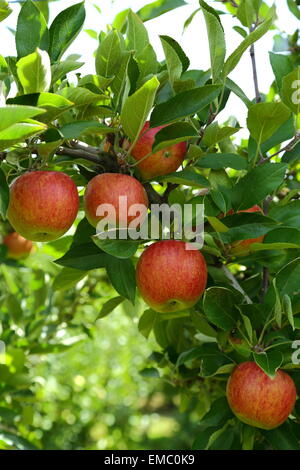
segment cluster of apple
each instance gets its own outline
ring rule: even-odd
[[[10,201],[8,211],[8,219],[16,232],[8,234],[4,239],[10,253],[17,259],[33,251],[32,241],[46,242],[57,239],[69,230],[77,215],[79,207],[79,199],[76,185],[68,175],[55,171],[34,171],[23,174],[12,183],[10,190]],[[147,247],[139,259],[136,270],[137,286],[145,302],[156,311],[163,313],[181,311],[192,307],[199,301],[206,287],[207,279],[207,268],[205,259],[199,250],[193,250],[185,241],[165,240],[154,243]],[[277,371],[275,378],[271,379],[253,362],[244,362],[236,367],[230,376],[227,387],[228,402],[236,416],[245,423],[265,429],[272,429],[283,423],[288,417],[294,406],[296,398],[295,384],[289,375],[282,371]],[[98,207],[107,204],[114,207],[117,218],[115,222],[119,225],[129,224],[136,217],[127,210],[134,205],[139,204],[148,208],[148,197],[143,185],[134,177],[119,173],[104,173],[96,176],[88,183],[84,196],[84,207],[86,216],[91,225],[96,227],[103,214],[97,214]],[[156,133],[162,128],[150,129],[147,121],[132,152],[133,157],[139,162],[139,172],[144,179],[151,179],[177,170],[186,156],[186,143],[180,143],[166,149],[150,154]],[[264,238],[263,237],[235,242],[231,252],[237,255],[248,250],[250,245]],[[127,196],[126,212],[120,206],[120,196]],[[258,205],[242,212],[263,212]]]

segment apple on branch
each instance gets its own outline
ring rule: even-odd
[[[242,422],[255,427],[268,430],[273,429],[281,425],[288,418],[294,407],[296,399],[296,390],[295,383],[289,375],[281,370],[277,371],[275,376],[272,380],[255,362],[248,361],[240,364],[234,369],[227,383],[227,398],[230,406],[233,412]]]
[[[34,246],[32,242],[26,239],[16,232],[11,232],[6,235],[3,240],[3,244],[7,247],[7,257],[18,260],[24,259],[34,252]]]
[[[170,240],[163,240],[155,243],[146,248],[139,260],[136,271],[137,286],[145,302],[156,311],[162,313],[175,312],[187,309],[195,305],[203,293],[205,289],[207,281],[207,268],[205,259],[199,250],[191,249],[188,243],[182,241]]]
[[[95,176],[88,184],[84,196],[84,207],[87,218],[91,225],[96,227],[99,221],[105,217],[106,207],[109,211],[109,206],[115,211],[108,218],[108,222],[115,226],[119,226],[126,227],[136,218],[138,210],[136,212],[134,208],[138,209],[137,205],[139,205],[145,217],[147,216],[148,200],[147,193],[142,185],[137,179],[125,174],[113,173],[105,173]],[[98,213],[102,206],[103,214]],[[126,196],[126,202],[123,206],[123,200]]]
[[[79,200],[77,188],[75,184],[71,178],[63,172],[53,171],[32,171],[24,174],[17,178],[12,184],[10,188],[10,198],[7,216],[9,221],[14,229],[21,235],[28,240],[45,242],[57,239],[67,232],[72,225],[77,215],[79,206]]]
[[[152,153],[152,147],[155,140],[155,135],[166,126],[161,126],[153,128],[150,128],[150,124],[147,120],[140,134],[140,136],[132,150],[131,154],[138,163],[138,168],[142,177],[149,180],[159,176],[165,175],[176,171],[184,160],[187,150],[187,144],[183,142],[178,143],[154,153]],[[148,158],[144,158],[149,154]]]

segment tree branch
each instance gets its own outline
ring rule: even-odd
[[[284,147],[278,151],[271,155],[265,158],[262,158],[258,164],[260,165],[268,161],[273,158],[273,157],[278,155],[281,153],[286,151],[287,152],[291,151],[296,146],[299,141],[300,143],[300,132],[298,132],[292,140]]]
[[[261,97],[259,89],[258,81],[258,77],[257,70],[255,52],[255,47],[253,43],[250,48],[250,54],[252,65],[253,76],[255,92],[255,97],[256,103],[260,103],[261,101]],[[250,28],[250,32],[252,32],[256,29],[257,23]]]
[[[109,172],[119,172],[119,166],[116,157],[112,154],[105,152],[100,151],[92,147],[88,147],[88,152],[85,147],[77,143],[77,148],[59,147],[56,151],[56,155],[64,155],[72,157],[79,159],[84,159],[88,161],[92,162],[102,167]]]

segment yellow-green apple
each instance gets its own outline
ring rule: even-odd
[[[131,153],[134,158],[138,162],[138,168],[141,175],[144,179],[152,179],[156,177],[168,174],[176,171],[182,163],[185,157],[187,150],[187,146],[185,142],[181,142],[165,148],[156,152],[152,153],[152,146],[154,142],[156,134],[166,126],[161,126],[153,128],[150,128],[150,123],[147,121],[144,126],[136,143]],[[149,154],[151,154],[146,159],[145,156]]]
[[[281,370],[276,371],[275,378],[271,379],[255,362],[249,361],[240,364],[234,369],[227,383],[227,398],[230,406],[234,414],[243,422],[249,425],[263,429],[269,430],[278,427],[288,418],[294,407],[296,399],[296,390],[295,383],[289,375]]]
[[[3,244],[7,247],[7,256],[10,258],[17,259],[17,260],[26,258],[34,251],[34,247],[32,242],[26,239],[16,232],[11,232],[6,235],[3,240]]]
[[[55,171],[32,171],[24,174],[17,178],[12,184],[10,188],[10,200],[7,215],[9,221],[14,229],[25,238],[32,241],[39,241],[44,242],[54,240],[60,237],[69,230],[77,215],[79,206],[79,200],[77,188],[72,179],[67,175],[61,172]]]
[[[147,216],[148,200],[147,194],[141,183],[136,179],[128,175],[116,173],[105,173],[95,176],[88,184],[84,196],[84,207],[87,218],[91,225],[96,227],[99,221],[105,217],[111,225],[126,227],[136,218],[137,214],[134,210],[135,205],[140,205],[143,213],[142,218]],[[114,210],[108,215],[109,206]]]
[[[155,311],[163,313],[180,311],[192,307],[199,300],[205,289],[207,281],[207,271],[206,262],[203,256],[199,250],[192,249],[191,245],[182,241],[170,240],[166,240],[157,242],[151,245],[144,251],[137,264],[136,275],[137,285],[144,300]]]

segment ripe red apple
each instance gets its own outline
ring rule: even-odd
[[[200,298],[205,289],[207,281],[207,269],[205,260],[200,251],[187,249],[190,245],[182,241],[166,240],[157,242],[149,246],[143,253],[138,262],[136,272],[137,285],[141,294],[146,303],[155,310],[162,313],[180,311],[192,307]]]
[[[31,254],[34,250],[34,246],[33,246],[32,242],[26,239],[16,232],[11,232],[5,236],[3,240],[3,244],[7,247],[8,251],[7,252],[7,257],[15,259],[21,259],[25,258]]]
[[[138,164],[138,168],[142,177],[145,179],[152,179],[156,177],[168,174],[176,171],[182,163],[185,157],[187,150],[187,146],[185,142],[180,142],[180,143],[167,147],[152,154]],[[156,133],[166,126],[160,126],[149,130],[150,124],[147,120],[142,130],[139,138],[131,152],[132,156],[138,161],[142,160],[147,154],[151,153]]]
[[[11,224],[15,230],[28,240],[45,242],[57,239],[67,232],[73,223],[77,215],[79,206],[79,199],[76,185],[69,176],[61,172],[53,171],[32,171],[24,174],[17,178],[12,184],[10,188],[10,199],[7,216]]]
[[[290,376],[281,370],[277,371],[274,379],[272,379],[254,362],[248,361],[240,364],[234,369],[227,383],[227,398],[230,406],[234,414],[243,422],[252,426],[268,430],[273,429],[281,425],[288,417],[294,407],[296,399],[296,388],[294,382]]]
[[[112,205],[116,213],[116,220],[112,218],[108,221],[113,224],[126,226],[135,219],[136,215],[132,215],[129,211],[130,207],[136,204],[144,205],[145,213],[148,206],[148,199],[146,191],[140,182],[136,179],[128,175],[116,173],[106,173],[95,176],[88,184],[84,196],[84,205],[86,216],[91,225],[96,227],[98,222],[103,219],[104,215],[97,215],[97,210],[99,206],[106,204]],[[127,203],[123,207],[121,198],[127,196]]]

